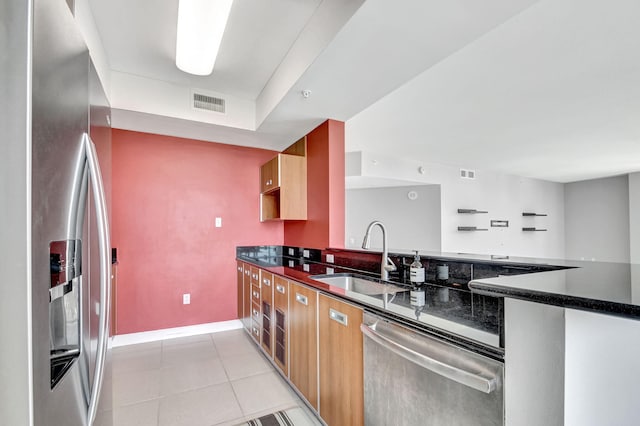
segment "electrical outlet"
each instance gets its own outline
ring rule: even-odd
[[[303,249],[303,257],[305,258],[309,258],[310,256],[310,251],[305,249],[304,251]]]
[[[188,305],[186,304],[190,304],[190,294],[188,293],[184,294],[183,295],[183,304]]]
[[[220,217],[216,217],[215,220],[215,227],[219,228],[222,227],[222,218]]]

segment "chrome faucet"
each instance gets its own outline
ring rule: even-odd
[[[397,269],[396,265],[388,258],[387,244],[386,229],[384,225],[379,221],[373,221],[368,225],[362,245],[362,249],[369,249],[370,246],[371,232],[374,226],[379,226],[382,232],[383,240],[383,251],[381,261],[381,266],[380,271],[382,280],[389,280],[389,272],[394,271]]]

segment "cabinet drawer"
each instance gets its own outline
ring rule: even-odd
[[[261,299],[261,292],[260,288],[257,285],[253,284],[251,286],[251,301],[260,305]]]
[[[260,269],[256,267],[252,266],[250,268],[250,278],[252,285],[257,285],[259,289],[260,287]]]
[[[259,306],[254,303],[252,303],[251,308],[251,316],[253,321],[258,324],[261,325],[262,321],[262,316],[261,311]]]
[[[250,331],[253,338],[257,343],[260,343],[260,325],[254,321],[252,321]]]

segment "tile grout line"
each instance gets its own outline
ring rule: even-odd
[[[219,356],[226,377],[237,404],[242,414],[243,418],[246,416],[243,409],[241,404],[240,403],[238,396],[231,382],[227,368],[221,356]],[[213,342],[215,348],[219,355],[219,350],[214,337],[211,335]]]

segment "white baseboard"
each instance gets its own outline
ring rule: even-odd
[[[116,347],[168,339],[182,337],[232,330],[242,328],[242,323],[239,319],[219,322],[180,327],[143,332],[119,335],[114,336],[111,345],[112,347]]]

